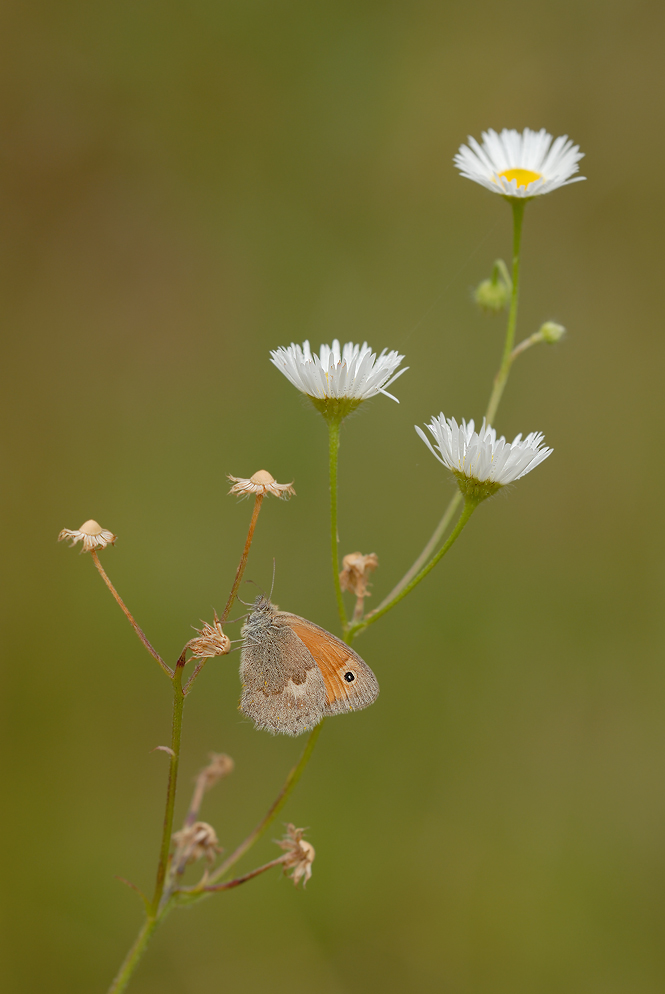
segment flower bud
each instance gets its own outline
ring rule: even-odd
[[[566,333],[565,327],[557,323],[549,321],[543,324],[539,330],[538,334],[541,340],[542,341],[548,344],[554,344],[561,340]]]
[[[490,278],[481,282],[474,291],[474,299],[477,305],[483,310],[489,313],[498,313],[504,310],[508,303],[510,295],[507,287],[501,280],[493,282]]]

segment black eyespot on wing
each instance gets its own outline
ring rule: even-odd
[[[352,671],[347,671],[344,676],[345,681],[349,683],[353,682],[355,679],[355,675]]]

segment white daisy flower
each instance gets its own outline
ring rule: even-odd
[[[469,146],[462,145],[453,159],[461,174],[492,191],[511,198],[530,198],[553,191],[559,187],[585,179],[581,176],[573,176],[579,171],[578,163],[585,153],[579,153],[579,148],[565,135],[555,139],[542,128],[538,133],[527,128],[521,134],[513,129],[503,129],[499,135],[492,129],[482,133],[482,145],[469,135]]]
[[[421,428],[416,426],[417,432],[438,460],[455,475],[463,494],[470,499],[480,501],[497,492],[501,487],[514,482],[527,474],[548,457],[553,450],[542,445],[544,437],[542,433],[532,432],[523,439],[520,432],[510,444],[502,435],[497,441],[495,429],[483,422],[479,432],[475,431],[474,421],[462,421],[461,426],[453,419],[447,419],[442,413],[425,426],[434,438],[435,448]]]
[[[362,346],[349,342],[341,348],[338,340],[334,340],[332,346],[321,345],[319,355],[312,354],[309,342],[305,341],[302,346],[293,343],[288,347],[281,347],[271,352],[271,361],[297,389],[307,395],[324,414],[336,413],[343,417],[365,400],[381,393],[398,402],[386,389],[409,367],[397,370],[404,357],[394,350],[389,352],[385,349],[377,356],[365,342]]]

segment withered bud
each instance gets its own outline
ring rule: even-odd
[[[305,829],[296,827],[289,823],[286,827],[286,834],[282,840],[274,840],[287,854],[282,860],[285,874],[288,870],[292,870],[291,877],[296,887],[303,877],[303,888],[312,875],[312,866],[315,856],[315,850],[313,846],[302,838]]]
[[[80,541],[82,542],[82,552],[89,552],[98,549],[103,549],[109,544],[113,545],[117,537],[110,531],[105,529],[94,520],[90,519],[82,524],[79,529],[75,530],[63,529],[58,536],[58,542],[67,539],[71,539],[70,547],[72,547]]]
[[[218,782],[232,773],[234,769],[234,762],[232,758],[225,754],[209,753],[210,763],[202,769],[196,780],[201,783],[205,790],[208,790]]]
[[[343,568],[339,576],[342,590],[350,591],[360,598],[370,596],[368,589],[369,576],[378,566],[378,557],[374,553],[366,555],[356,552],[343,557]]]
[[[174,833],[172,837],[176,847],[174,862],[183,865],[193,863],[204,858],[210,863],[214,862],[218,853],[222,851],[217,838],[215,831],[211,825],[204,822],[198,821]]]
[[[213,625],[204,622],[201,630],[195,629],[198,633],[198,637],[191,639],[187,644],[191,651],[193,658],[205,658],[228,654],[231,648],[230,640],[223,631],[219,619],[215,613]]]
[[[228,494],[248,495],[253,494],[271,494],[279,498],[286,499],[296,494],[292,484],[278,484],[270,473],[261,469],[250,478],[237,478],[229,475],[228,479],[235,482]]]

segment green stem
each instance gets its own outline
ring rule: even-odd
[[[107,994],[120,994],[128,984],[153,932],[164,916],[167,908],[161,906],[168,864],[172,833],[180,749],[184,695],[182,685],[182,676],[185,663],[184,651],[177,663],[172,677],[173,689],[173,703],[171,753],[165,813],[155,891],[148,915],[137,938],[126,957]]]
[[[302,754],[296,765],[290,771],[280,792],[264,817],[240,845],[227,858],[210,877],[208,883],[213,883],[218,880],[232,867],[236,864],[264,833],[286,802],[299,780],[310,758],[323,726],[323,720],[311,731]]]
[[[511,355],[514,345],[517,317],[520,267],[520,254],[522,225],[525,207],[527,201],[523,198],[515,198],[510,201],[513,212],[513,248],[512,271],[512,287],[510,307],[503,353],[500,368],[496,375],[492,392],[485,417],[488,424],[492,424],[507,381],[512,359]]]
[[[158,919],[148,916],[136,940],[127,955],[119,971],[108,990],[108,994],[118,994],[125,990],[142,955],[158,923]]]
[[[420,571],[434,553],[450,523],[462,499],[462,494],[458,489],[451,499],[444,514],[428,542],[414,563],[398,583],[377,607],[376,612],[380,611],[387,605],[396,601],[400,593]]]
[[[183,653],[176,665],[173,681],[173,703],[171,753],[166,803],[158,869],[155,890],[151,908],[153,916],[157,916],[162,898],[168,865],[172,834],[179,762],[182,722],[182,715],[185,697],[182,686],[182,678],[185,660]]]
[[[331,548],[333,575],[338,611],[343,631],[347,626],[347,621],[339,574],[338,532],[337,517],[337,482],[338,456],[340,441],[340,432],[341,420],[331,417],[328,421],[329,439],[329,466],[330,488],[331,536]]]
[[[439,551],[431,560],[393,599],[366,615],[360,624],[352,627],[348,632],[351,637],[362,631],[377,620],[395,605],[422,581],[426,575],[430,572],[450,549],[460,534],[478,504],[468,499],[454,529],[445,543]]]
[[[516,328],[520,266],[520,253],[523,216],[526,200],[516,199],[511,202],[513,210],[513,246],[512,281],[509,277],[502,260],[497,260],[494,265],[493,277],[499,270],[511,289],[511,302],[501,363],[496,376],[485,416],[486,421],[491,424],[496,414],[512,363],[517,356],[528,346],[523,344],[513,349]],[[460,492],[456,492],[449,502],[439,523],[423,550],[410,568],[377,608],[377,610],[366,617],[378,617],[401,599],[400,595],[405,588],[412,589],[411,581],[429,560],[445,533],[463,497]],[[355,631],[362,630],[356,627]]]

